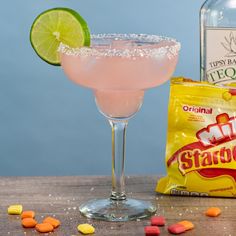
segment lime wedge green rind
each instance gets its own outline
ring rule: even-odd
[[[61,42],[68,45],[68,46],[76,48],[84,46],[90,46],[90,32],[87,24],[85,20],[75,11],[71,9],[67,8],[54,8],[43,12],[35,19],[31,27],[30,34],[30,41],[33,48],[39,57],[48,63],[54,65],[60,66],[60,59],[59,54],[57,50]]]

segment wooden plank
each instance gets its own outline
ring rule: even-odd
[[[82,203],[90,199],[108,197],[110,189],[110,177],[92,176],[86,177],[74,176],[72,177],[0,177],[0,236],[12,235],[17,236],[25,235],[29,236],[34,235],[39,235],[34,229],[25,229],[21,227],[19,216],[9,216],[6,212],[8,206],[12,204],[22,204],[25,209],[31,209],[36,211],[37,215],[37,220],[41,221],[44,217],[49,215],[54,216],[61,220],[62,226],[49,236],[65,236],[80,235],[77,231],[76,226],[81,223],[92,223],[96,228],[96,236],[127,235],[144,235],[144,226],[149,225],[149,220],[145,220],[122,223],[114,223],[89,220],[81,216],[78,210],[78,206]],[[127,185],[127,193],[131,197],[152,201],[158,208],[157,214],[165,216],[169,225],[185,219],[192,221],[196,227],[195,229],[186,233],[185,236],[212,236],[232,236],[236,235],[236,199],[208,198],[178,197],[157,195],[154,191],[157,179],[155,176],[141,176],[137,177],[128,177],[126,181]],[[222,216],[215,218],[206,217],[203,212],[210,206],[219,206],[222,210]],[[167,231],[167,227],[161,227],[161,235],[170,235]]]

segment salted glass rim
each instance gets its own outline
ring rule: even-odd
[[[78,48],[74,48],[67,45],[63,43],[60,43],[58,50],[59,53],[73,56],[86,57],[92,56],[99,57],[113,57],[113,56],[130,58],[131,57],[154,57],[158,58],[164,56],[171,58],[177,56],[181,46],[180,42],[173,38],[163,36],[144,34],[91,34],[91,45]],[[112,47],[111,42],[118,41],[133,41],[136,43],[136,47],[118,47],[120,48]],[[157,45],[163,42],[167,42],[171,44],[165,46]],[[152,47],[138,47],[141,46],[146,46],[144,45],[154,46]]]

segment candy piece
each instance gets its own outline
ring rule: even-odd
[[[81,224],[77,226],[78,231],[82,233],[83,234],[93,234],[95,231],[95,229],[92,225],[88,224]]]
[[[23,207],[22,205],[12,205],[8,207],[8,214],[13,215],[20,215],[22,213]]]
[[[47,223],[40,223],[42,224],[37,224],[35,227],[38,232],[43,233],[47,233],[52,232],[54,228],[53,227],[51,224]]]
[[[186,231],[189,230],[193,229],[194,228],[194,224],[192,222],[188,221],[185,220],[185,221],[178,222],[177,224],[180,224],[184,226]]]
[[[230,119],[229,115],[224,113],[225,114],[221,114],[217,116],[216,117],[217,123],[220,124],[224,124],[228,123]]]
[[[23,218],[21,222],[23,227],[28,228],[33,228],[37,225],[37,221],[35,219],[31,218]]]
[[[23,211],[21,215],[21,219],[28,218],[34,218],[35,216],[35,212],[33,211]]]
[[[224,92],[222,96],[225,101],[230,101],[232,98],[232,94],[230,92],[226,91],[227,92]]]
[[[54,228],[56,228],[60,225],[60,221],[55,218],[52,217],[48,217],[44,219],[43,222],[43,223],[47,223],[51,224]]]
[[[212,217],[216,217],[220,215],[221,214],[221,210],[219,208],[215,207],[211,207],[210,209],[209,207],[205,214],[208,216]]]
[[[145,234],[147,236],[158,236],[160,233],[160,231],[158,227],[156,226],[147,226],[144,228]]]
[[[236,89],[230,89],[229,92],[231,95],[235,96],[236,94]]]
[[[165,218],[161,216],[153,216],[151,219],[151,225],[154,226],[164,226],[165,224]]]
[[[185,227],[181,224],[172,224],[174,225],[170,225],[168,228],[168,231],[172,234],[180,234],[185,232],[186,231]]]

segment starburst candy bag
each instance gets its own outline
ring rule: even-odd
[[[175,195],[202,196],[236,197],[236,95],[236,88],[232,87],[222,87],[209,84],[176,78],[171,81],[171,85],[168,118],[168,130],[166,152],[166,166],[168,175],[160,180],[157,185],[156,191],[161,193]]]

